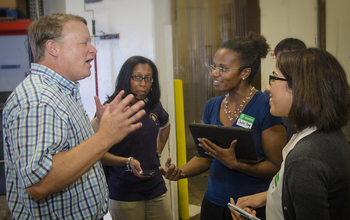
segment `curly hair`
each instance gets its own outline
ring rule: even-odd
[[[250,32],[247,37],[243,37],[239,36],[233,38],[226,41],[220,45],[219,49],[228,49],[237,53],[240,60],[241,65],[240,70],[241,71],[246,68],[251,68],[251,73],[248,78],[250,84],[254,78],[260,67],[261,59],[266,57],[270,49],[269,45],[266,41],[265,37],[261,35],[256,33]]]

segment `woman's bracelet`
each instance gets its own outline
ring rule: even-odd
[[[133,160],[133,157],[129,157],[127,160],[126,165],[127,168],[126,171],[130,171],[131,173],[132,169],[130,167],[130,162],[132,158]]]

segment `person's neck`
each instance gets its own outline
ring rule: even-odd
[[[51,60],[45,59],[39,62],[38,63],[38,64],[46,67],[56,72],[57,72],[59,71],[54,62],[49,61]]]
[[[229,103],[234,103],[237,105],[240,103],[250,95],[250,99],[252,97],[255,92],[253,86],[249,85],[245,86],[241,88],[239,88],[232,90],[228,91],[228,96],[227,98]]]

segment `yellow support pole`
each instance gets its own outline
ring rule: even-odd
[[[182,80],[176,79],[174,81],[175,112],[176,130],[177,156],[177,166],[180,167],[187,163],[186,152],[185,126],[184,114],[183,97],[183,89]],[[178,180],[178,189],[179,217],[183,220],[189,220],[189,208],[188,185],[188,178]]]

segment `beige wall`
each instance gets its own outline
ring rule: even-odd
[[[350,6],[350,0],[332,0],[332,3],[328,2],[326,6],[326,49],[336,57],[342,65],[347,75],[348,82],[350,83],[350,30],[349,26],[350,20],[349,12]],[[343,128],[343,130],[349,142],[350,142],[350,120],[347,126]]]
[[[280,40],[289,37],[295,37],[304,41],[308,47],[315,47],[317,44],[317,0],[260,0],[261,16],[261,32],[267,39],[273,49]],[[339,61],[342,65],[346,72],[348,77],[348,81],[350,82],[350,31],[349,25],[350,21],[349,11],[350,5],[350,0],[326,0],[326,50],[333,54]],[[262,88],[266,88],[268,76],[274,67],[275,61],[271,60],[270,54],[262,63]]]
[[[350,19],[349,13],[350,5],[350,0],[333,0],[327,2],[326,7],[326,49],[336,57],[342,65],[345,70],[347,74],[348,80],[350,83],[350,25],[349,27]]]
[[[272,50],[276,46],[278,42],[285,38],[291,37],[301,39],[309,47],[316,47],[317,31],[317,0],[260,0],[261,16],[261,34],[265,36]],[[268,83],[268,75],[270,75],[275,65],[275,61],[270,54],[262,61],[261,71],[262,73],[262,91]]]

